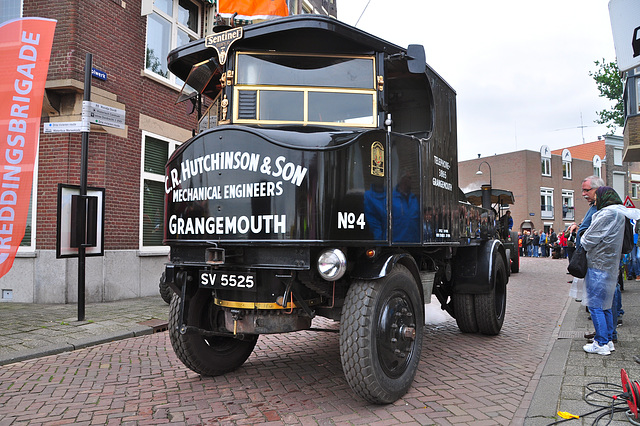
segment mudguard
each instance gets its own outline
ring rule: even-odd
[[[460,294],[483,294],[491,291],[493,284],[492,276],[494,272],[493,267],[496,257],[500,256],[506,268],[507,264],[506,253],[503,244],[498,240],[489,240],[478,246],[459,248],[456,255],[455,260],[453,283],[453,292]]]
[[[401,252],[399,253],[389,253],[379,256],[372,260],[366,259],[360,259],[350,275],[352,279],[367,280],[374,280],[382,278],[389,274],[393,269],[396,264],[400,263],[409,269],[417,285],[421,282],[419,269],[413,257],[408,253]],[[421,288],[421,297],[425,297]]]

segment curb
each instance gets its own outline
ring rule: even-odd
[[[153,334],[156,330],[152,327],[144,326],[131,327],[129,331],[108,333],[77,340],[72,343],[67,343],[56,345],[50,345],[42,347],[23,350],[7,354],[0,355],[0,366],[29,360],[46,356],[55,355],[66,352],[83,349],[102,344],[125,339],[135,337]]]

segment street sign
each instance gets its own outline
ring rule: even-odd
[[[636,0],[609,0],[609,8],[610,18],[618,68],[624,72],[640,66],[640,3]]]
[[[44,123],[44,133],[73,133],[78,132],[89,131],[89,123],[85,121],[75,121],[73,122],[54,122]]]
[[[92,68],[91,71],[92,76],[104,81],[108,80],[107,79],[107,75],[106,72],[99,70],[95,68]]]
[[[625,207],[630,208],[635,208],[635,206],[634,204],[628,195],[627,195],[624,201],[624,203]]]
[[[121,129],[125,129],[125,111],[121,109],[100,104],[95,102],[83,101],[83,120],[88,120],[90,124],[94,124]]]

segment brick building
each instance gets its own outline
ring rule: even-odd
[[[211,33],[217,9],[215,0],[63,0],[54,2],[38,0],[4,0],[0,12],[0,22],[21,17],[37,16],[57,20],[42,115],[42,123],[80,121],[84,88],[85,53],[93,54],[93,66],[104,78],[92,78],[91,101],[125,110],[125,126],[124,130],[92,125],[89,141],[88,186],[105,188],[105,213],[104,256],[88,257],[86,261],[86,302],[117,300],[157,294],[159,280],[168,251],[162,244],[162,207],[164,188],[164,163],[177,145],[191,137],[197,125],[196,113],[189,114],[190,102],[175,104],[182,85],[167,69],[166,56],[171,49]],[[56,216],[58,184],[80,184],[81,133],[41,133],[32,199],[26,234],[11,271],[0,280],[3,301],[38,303],[68,303],[77,301],[77,258],[56,259]],[[336,17],[336,0],[288,0],[290,14],[318,13]]]
[[[635,162],[640,161],[640,67],[626,72],[624,83],[624,97],[625,123],[623,135],[624,135],[624,161]]]
[[[514,193],[515,204],[508,207],[511,211],[514,222],[514,230],[521,231],[525,229],[546,229],[563,230],[574,221],[579,222],[588,209],[588,205],[582,198],[581,187],[582,179],[590,175],[600,175],[608,185],[617,190],[623,200],[628,194],[638,207],[638,185],[640,185],[640,175],[634,173],[636,165],[623,162],[623,139],[618,136],[606,136],[597,141],[552,151],[546,146],[542,146],[539,152],[526,150],[465,161],[459,163],[459,185],[464,192],[480,189],[480,185],[488,183],[490,176],[494,188],[510,190]],[[482,175],[476,175],[478,170],[483,171]],[[637,182],[632,181],[634,177],[639,178]]]

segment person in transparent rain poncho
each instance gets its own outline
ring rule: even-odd
[[[588,269],[584,280],[586,301],[583,297],[583,303],[588,306],[595,329],[595,335],[593,343],[588,344],[583,347],[586,352],[607,355],[615,349],[612,338],[614,326],[613,322],[612,305],[617,282],[625,226],[624,221],[626,217],[635,220],[640,219],[640,211],[624,207],[620,198],[612,187],[603,186],[596,189],[595,194],[595,203],[597,211],[593,215],[592,223],[580,239],[580,243],[587,253],[587,261]]]

